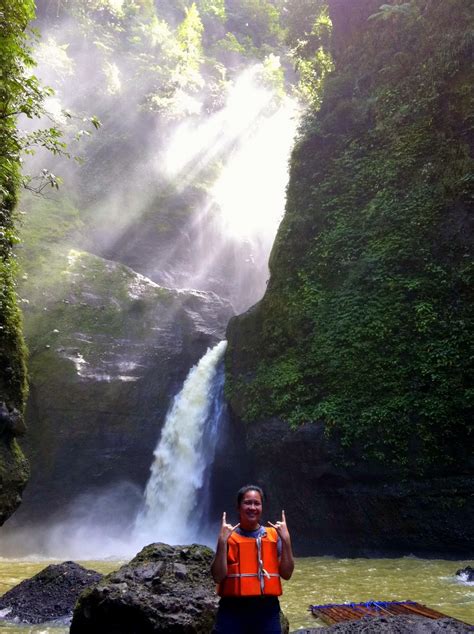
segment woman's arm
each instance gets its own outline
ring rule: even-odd
[[[282,541],[282,550],[279,567],[279,573],[282,578],[286,580],[290,579],[294,570],[294,561],[291,544],[291,541],[288,535],[288,541]]]
[[[216,552],[213,560],[211,566],[211,573],[213,578],[216,583],[222,582],[227,575],[227,540],[222,540],[219,538],[217,543]]]
[[[233,526],[226,523],[226,513],[224,512],[223,514],[221,527],[217,543],[215,555],[211,565],[211,573],[213,578],[216,583],[219,583],[223,581],[227,575],[227,543],[229,538],[232,533],[240,524]]]
[[[268,522],[272,527],[276,529],[281,540],[282,547],[279,568],[279,574],[283,579],[288,580],[291,578],[294,568],[294,560],[292,550],[290,534],[289,533],[286,522],[285,512],[282,510],[282,519],[274,524]]]

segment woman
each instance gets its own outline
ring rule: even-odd
[[[294,567],[292,548],[284,511],[280,520],[273,524],[269,521],[270,528],[261,526],[264,494],[260,486],[248,485],[239,490],[237,497],[237,504],[239,523],[234,526],[228,524],[224,511],[214,559],[211,566],[212,576],[218,584],[218,593],[221,597],[214,632],[221,634],[281,634],[279,596],[282,592],[280,578],[287,580],[291,577]]]

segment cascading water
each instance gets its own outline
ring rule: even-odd
[[[154,453],[155,458],[151,468],[151,475],[144,494],[144,507],[137,517],[134,530],[135,540],[144,543],[159,541],[170,543],[184,543],[198,540],[202,528],[204,509],[207,505],[206,494],[210,466],[214,458],[218,428],[225,414],[223,395],[224,374],[221,361],[228,342],[222,341],[204,355],[196,366],[191,369],[180,392],[175,398],[166,418],[160,439]]]

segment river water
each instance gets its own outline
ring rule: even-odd
[[[464,561],[428,560],[411,557],[394,559],[340,559],[329,557],[297,559],[294,575],[289,582],[284,582],[284,593],[281,599],[282,608],[290,620],[290,630],[308,627],[317,627],[318,622],[308,611],[308,605],[313,604],[356,602],[374,600],[413,600],[427,605],[448,615],[474,624],[474,583],[464,583],[455,577],[455,571],[471,562]],[[31,562],[0,559],[0,595],[25,578],[31,577],[51,562]],[[0,634],[66,634],[69,628],[57,626],[24,626],[2,623],[0,627]],[[110,572],[118,567],[121,562],[113,561],[87,561],[80,564],[104,573]]]

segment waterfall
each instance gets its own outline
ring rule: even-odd
[[[135,536],[142,544],[159,541],[175,544],[197,541],[205,510],[210,467],[214,458],[219,423],[225,412],[223,397],[224,374],[221,361],[228,342],[222,341],[206,353],[190,371],[180,392],[176,395],[166,418],[159,442],[154,452],[154,461],[151,467],[151,474],[144,493],[144,505],[135,522]]]

